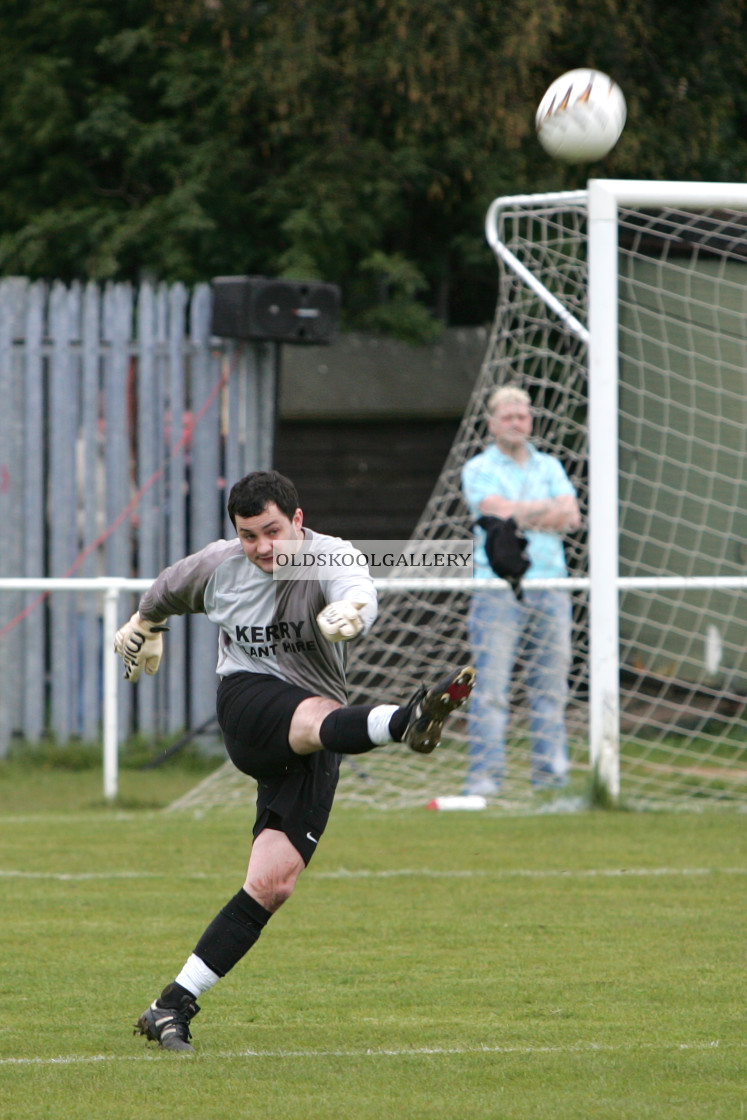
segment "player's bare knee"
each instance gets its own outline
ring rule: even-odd
[[[254,898],[269,912],[274,913],[285,902],[290,898],[294,890],[297,879],[297,874],[290,874],[283,876],[271,875],[255,877],[248,875],[244,885],[244,890]]]
[[[301,702],[296,709],[292,718],[289,731],[289,743],[294,753],[301,755],[312,753],[322,749],[323,745],[319,736],[319,729],[322,722],[328,714],[342,706],[338,701],[324,697],[309,697]]]

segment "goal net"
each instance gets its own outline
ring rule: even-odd
[[[640,199],[627,183],[616,197],[602,180],[601,237],[595,245],[590,190],[495,200],[488,213],[487,234],[499,265],[497,309],[483,363],[456,439],[412,539],[465,539],[471,524],[460,490],[460,468],[489,442],[484,405],[493,389],[510,381],[524,387],[534,402],[536,447],[559,456],[579,495],[583,527],[565,540],[573,607],[573,656],[567,714],[571,767],[569,786],[553,794],[533,792],[522,658],[515,664],[505,780],[493,804],[507,809],[532,811],[583,804],[594,775],[630,806],[747,805],[747,215],[747,189],[723,185],[641,184]],[[352,652],[350,679],[353,702],[401,699],[454,664],[472,660],[466,629],[469,589],[403,587],[394,581],[380,590],[380,614],[373,632]],[[460,714],[450,719],[446,743],[427,759],[395,746],[343,761],[339,801],[385,808],[425,805],[434,797],[462,793],[467,762],[467,720]],[[185,802],[226,801],[238,780],[225,767]]]

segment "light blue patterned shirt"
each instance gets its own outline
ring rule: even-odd
[[[480,516],[480,503],[489,496],[498,494],[511,501],[538,501],[565,495],[576,496],[576,490],[558,459],[527,444],[528,459],[521,465],[493,444],[465,463],[462,469],[462,490],[473,520]],[[568,575],[562,538],[556,533],[528,530],[523,530],[528,542],[528,553],[531,564],[524,578],[562,578]],[[474,560],[474,578],[486,578],[494,576],[484,549],[485,533],[478,526],[475,530],[476,544]]]

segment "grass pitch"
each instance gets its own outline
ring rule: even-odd
[[[15,1120],[119,1120],[164,1112],[207,1120],[299,1120],[631,1118],[734,1120],[747,1114],[747,1027],[745,1023],[747,842],[744,817],[736,813],[643,814],[602,812],[512,817],[499,813],[380,812],[339,808],[293,899],[273,918],[258,945],[202,1002],[193,1026],[196,1057],[165,1053],[131,1033],[136,1017],[179,968],[206,924],[242,883],[253,808],[165,814],[160,809],[197,779],[177,770],[123,775],[123,807],[101,807],[99,774],[0,767],[0,887],[3,922],[0,1015],[0,1116]]]

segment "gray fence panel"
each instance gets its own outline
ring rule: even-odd
[[[274,441],[274,422],[271,409],[265,409],[265,399],[268,394],[271,402],[274,392],[275,346],[271,343],[250,343],[244,353],[244,359],[239,366],[238,373],[242,403],[242,428],[240,434],[240,469],[242,475],[251,471],[267,469],[272,460]]]
[[[255,402],[258,425],[254,432],[253,437],[248,443],[248,451],[255,447],[257,458],[257,469],[269,469],[274,460],[277,414],[277,403],[280,356],[280,344],[264,343],[258,354],[258,373]]]
[[[143,401],[150,402],[152,409],[152,424],[149,428],[152,446],[141,448],[146,457],[142,477],[145,482],[148,469],[153,472],[147,477],[153,482],[142,498],[138,511],[143,518],[138,535],[140,554],[139,571],[144,577],[152,579],[168,564],[168,488],[170,484],[168,434],[169,430],[170,372],[169,323],[170,288],[163,283],[153,290],[153,327],[151,360],[139,385]],[[138,728],[143,734],[151,736],[165,734],[170,703],[171,676],[169,670],[171,659],[171,637],[166,637],[164,665],[158,676],[137,687],[138,711]]]
[[[207,285],[200,285],[193,293],[190,311],[191,395],[193,422],[191,446],[189,552],[195,552],[222,534],[222,508],[225,503],[225,487],[221,472],[221,396],[218,391],[221,376],[220,353],[212,351],[210,346],[211,290]],[[205,617],[195,616],[190,621],[191,656],[190,661],[190,717],[192,726],[202,726],[215,715],[217,636],[215,627]]]
[[[131,519],[125,515],[131,496],[131,399],[129,388],[131,322],[132,316],[131,292],[128,285],[107,285],[103,295],[102,352],[104,403],[106,515],[107,527],[112,529],[105,542],[105,566],[108,575],[132,576]],[[118,726],[120,738],[125,737],[130,727],[133,698],[131,690],[122,690]]]
[[[129,346],[132,314],[132,296],[128,285],[111,285],[105,289],[103,303],[103,340],[105,344],[102,348],[104,399],[106,514],[107,527],[116,526],[109,534],[105,543],[105,563],[108,575],[132,575],[131,518],[125,514],[132,496],[131,458],[132,450],[132,411],[134,404],[131,393],[130,377],[131,369]]]
[[[228,342],[226,352],[228,367],[228,377],[226,397],[226,443],[225,452],[226,474],[226,497],[230,490],[230,486],[242,476],[242,463],[240,459],[240,434],[243,405],[240,392],[243,381],[240,375],[240,369],[245,361],[246,346]],[[226,512],[224,512],[224,537],[229,539],[234,531]]]
[[[23,559],[22,527],[24,523],[22,504],[24,483],[21,380],[14,357],[14,337],[26,286],[22,281],[9,280],[2,283],[2,302],[0,309],[0,468],[0,574],[10,575],[21,570]],[[21,627],[13,624],[22,609],[22,597],[10,592],[0,606],[0,630],[10,627],[0,639],[0,745],[4,755],[7,751],[12,734],[19,729],[21,721]]]
[[[169,563],[169,543],[168,536],[169,524],[167,515],[169,478],[168,459],[170,448],[167,437],[170,390],[169,310],[170,304],[170,288],[162,284],[157,293],[156,315],[157,331],[156,362],[156,379],[155,388],[158,404],[157,414],[159,418],[158,443],[162,471],[157,486],[157,528],[159,547],[159,561],[154,572],[150,574],[155,576],[160,569]]]
[[[167,529],[167,563],[171,564],[188,554],[186,530],[186,511],[184,498],[188,484],[186,475],[187,457],[183,439],[186,408],[186,375],[184,345],[187,302],[187,292],[183,285],[177,283],[169,291],[168,326],[169,379],[166,415],[166,445],[168,452],[166,507]],[[183,729],[187,720],[187,618],[172,618],[165,666],[168,682],[168,701],[165,730],[172,735]]]
[[[189,550],[195,551],[221,535],[221,513],[224,500],[224,487],[221,475],[220,416],[221,394],[216,394],[221,376],[219,356],[210,350],[211,291],[206,284],[194,290],[190,311],[191,403],[193,427],[190,445],[190,505]]]
[[[24,521],[22,574],[29,578],[41,577],[45,571],[45,476],[44,472],[45,410],[43,342],[47,288],[44,283],[38,282],[28,288],[18,339],[26,338],[22,361],[19,365],[24,398],[23,442],[24,472],[23,510]],[[47,611],[39,593],[27,593],[24,608],[28,613],[22,624],[23,668],[23,709],[22,726],[25,737],[34,742],[40,739],[45,728],[45,704],[46,700],[45,657]]]
[[[158,382],[164,371],[158,364],[158,356],[156,293],[152,285],[145,283],[140,290],[137,307],[137,330],[138,346],[137,379],[137,488],[141,496],[136,510],[138,571],[146,578],[155,577],[161,568],[162,520],[161,504],[163,499],[164,447],[163,432],[158,430],[163,418],[162,393]],[[145,734],[155,734],[158,727],[159,693],[163,691],[153,682],[147,682],[137,688],[138,728]]]
[[[76,480],[76,439],[79,422],[76,360],[72,352],[71,341],[77,334],[74,321],[78,303],[79,290],[56,283],[52,289],[50,304],[50,332],[53,340],[49,374],[49,458],[50,468],[48,493],[49,551],[52,575],[67,576],[78,554],[77,539],[78,496]],[[78,731],[77,720],[79,634],[75,597],[59,592],[49,598],[50,637],[53,670],[50,676],[52,730],[62,742]]]
[[[270,469],[273,460],[274,446],[276,379],[276,344],[256,342],[229,349],[228,414],[226,459],[227,469],[227,486],[251,471]],[[224,522],[226,535],[234,533],[227,517]]]
[[[97,286],[89,282],[84,291],[81,324],[80,363],[81,389],[81,420],[76,442],[79,509],[78,543],[82,558],[77,574],[92,578],[105,574],[104,549],[100,540],[105,528],[104,505],[104,437],[99,374],[100,300]],[[103,684],[101,662],[101,650],[103,634],[102,615],[102,602],[92,595],[86,595],[81,602],[79,663],[80,667],[79,696],[81,705],[80,732],[85,741],[92,742],[98,737]]]

